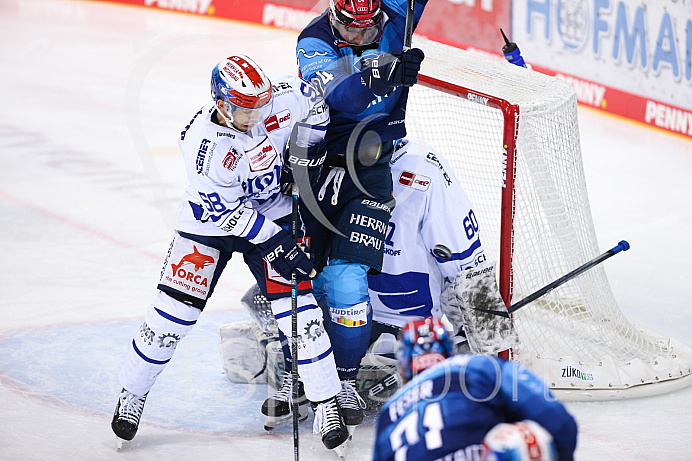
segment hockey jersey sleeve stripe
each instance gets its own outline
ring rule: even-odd
[[[198,204],[191,202],[193,201],[188,201],[189,204],[192,210],[194,216],[196,220],[200,221],[203,219],[205,211],[203,207]]]
[[[454,261],[458,260],[463,261],[473,256],[474,252],[480,248],[481,248],[481,244],[480,239],[476,239],[471,245],[468,249],[460,253],[452,253],[451,257],[447,259],[441,258],[431,252],[431,253],[439,263],[443,263],[449,261]]]
[[[209,216],[212,221],[212,222],[217,223],[223,219],[227,217],[230,212],[230,210],[227,210],[218,215],[212,215],[214,214],[209,215]]]
[[[256,218],[249,232],[244,238],[251,240],[255,238],[259,233],[265,221],[265,217],[261,214],[257,213]]]
[[[160,361],[158,360],[152,359],[143,354],[136,346],[134,338],[132,341],[132,346],[135,351],[144,361],[157,365],[163,365],[169,362],[171,360],[169,359]]]
[[[157,313],[161,316],[170,321],[178,324],[187,326],[194,325],[196,324],[196,320],[190,321],[184,320],[173,316],[157,308],[154,308]]]
[[[306,359],[298,360],[298,365],[308,365],[308,364],[317,362],[327,357],[331,354],[332,354],[332,347],[329,347],[326,351],[316,357]]]

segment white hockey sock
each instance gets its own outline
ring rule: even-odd
[[[332,397],[340,391],[341,386],[337,372],[331,345],[323,324],[322,310],[318,307],[313,294],[298,296],[298,334],[299,338],[298,351],[298,373],[303,382],[306,396],[310,401],[322,401]],[[290,345],[292,328],[291,319],[291,298],[282,298],[271,302],[273,313],[276,318],[280,329],[289,340]]]
[[[183,339],[195,324],[201,312],[199,309],[183,304],[160,291],[150,306],[144,322],[132,341],[124,364],[119,374],[120,383],[125,389],[137,395],[144,395],[149,391],[173,355],[179,341]]]

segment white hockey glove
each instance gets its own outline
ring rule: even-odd
[[[441,309],[457,332],[462,326],[465,330],[471,352],[483,354],[494,354],[515,347],[518,343],[518,337],[511,318],[500,316],[489,312],[496,311],[507,313],[507,308],[500,295],[495,276],[495,262],[459,272],[451,284],[441,295]]]

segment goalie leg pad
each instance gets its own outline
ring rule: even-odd
[[[304,384],[306,397],[312,401],[321,401],[331,398],[339,392],[341,385],[336,370],[331,344],[325,330],[321,310],[318,306],[312,294],[298,296],[297,302],[298,344],[298,373]],[[291,342],[292,323],[291,298],[281,298],[271,301],[272,310],[282,332]]]
[[[259,325],[253,320],[235,322],[223,325],[219,329],[220,349],[224,371],[229,380],[236,383],[267,383],[267,350],[265,346],[277,337],[263,331]]]
[[[183,339],[196,323],[201,311],[174,299],[160,291],[154,301],[150,306],[144,321],[131,343],[125,362],[119,374],[120,384],[130,392],[139,395],[144,395],[150,390],[159,375],[171,359],[179,342]]]

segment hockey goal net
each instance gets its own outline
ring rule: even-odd
[[[481,229],[481,239],[488,258],[499,262],[498,281],[502,296],[509,306],[600,254],[590,210],[580,148],[576,95],[572,87],[562,80],[512,65],[502,60],[465,51],[418,38],[414,44],[425,51],[419,84],[411,88],[406,118],[409,136],[423,140],[438,150],[450,163],[472,201]],[[520,341],[512,357],[543,377],[560,398],[573,400],[622,398],[656,394],[683,387],[692,381],[692,349],[686,345],[635,325],[624,316],[614,299],[603,265],[599,265],[513,314]]]

